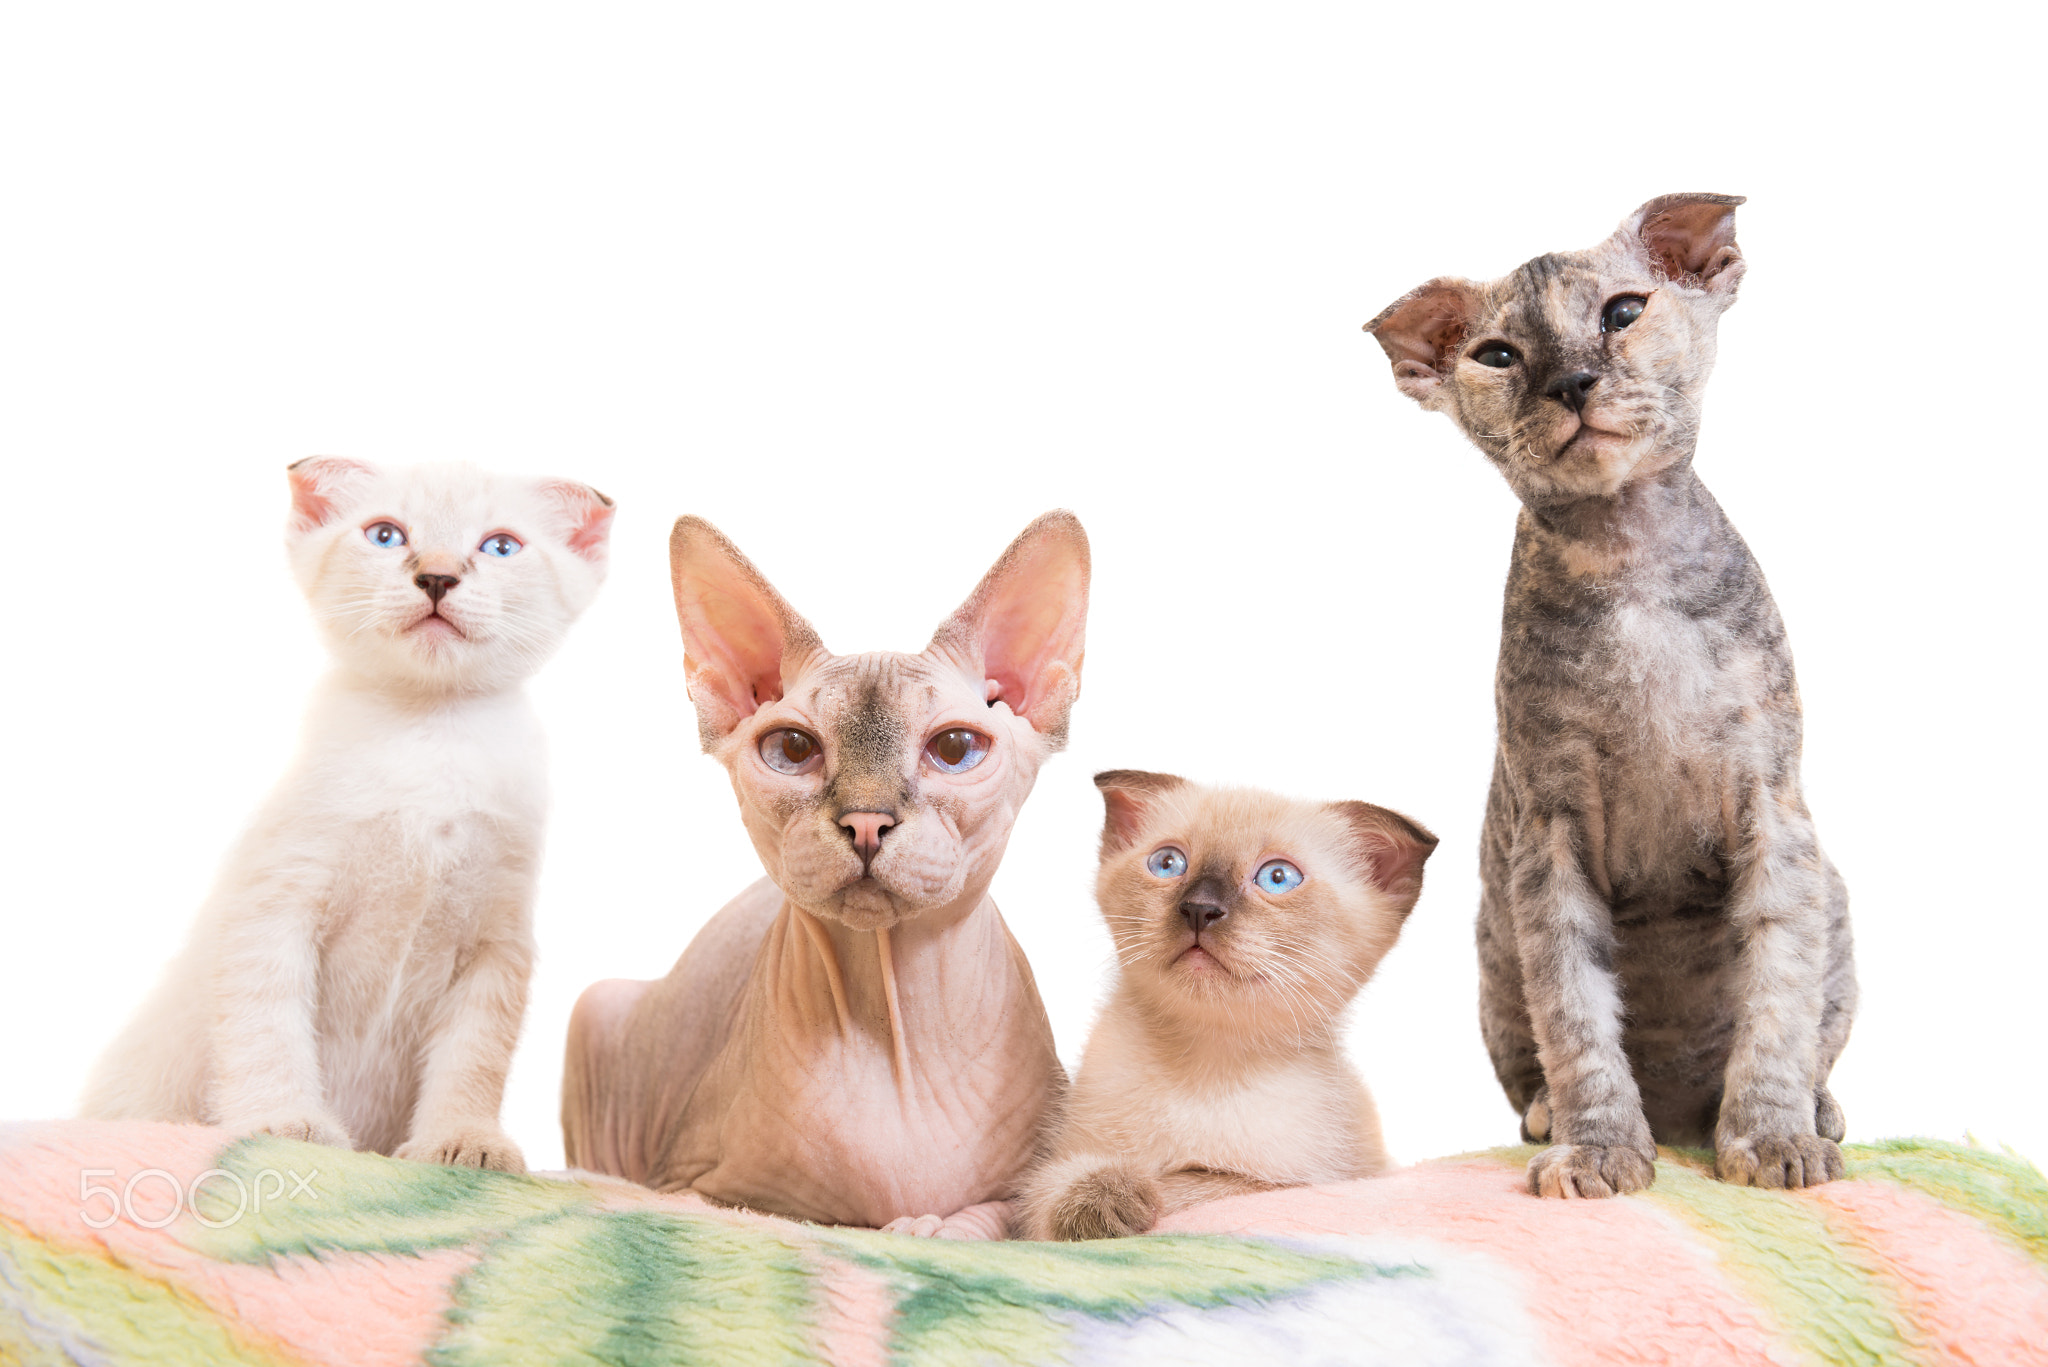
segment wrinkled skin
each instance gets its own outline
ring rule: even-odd
[[[923,653],[833,656],[723,536],[694,518],[678,522],[671,552],[690,681],[706,749],[727,766],[746,827],[768,875],[725,906],[660,982],[599,982],[577,1003],[568,1040],[562,1118],[570,1163],[665,1189],[808,1220],[946,1237],[999,1237],[1007,1228],[1009,1200],[1065,1081],[1029,967],[987,891],[1041,762],[1061,744],[1079,678],[1087,583],[1087,541],[1071,515],[1050,513],[1028,528]]]
[[[1367,326],[1387,351],[1401,392],[1451,417],[1502,473],[1522,501],[1504,609],[1497,687],[1498,755],[1482,838],[1481,1021],[1498,1076],[1529,1140],[1551,1143],[1530,1162],[1530,1188],[1542,1196],[1606,1197],[1650,1184],[1655,1142],[1714,1146],[1724,1180],[1767,1187],[1810,1187],[1841,1175],[1842,1112],[1825,1085],[1852,1023],[1857,994],[1845,886],[1821,849],[1800,787],[1801,713],[1785,629],[1756,561],[1691,467],[1701,398],[1715,358],[1715,330],[1744,273],[1731,196],[1669,195],[1644,205],[1607,241],[1587,251],[1540,256],[1491,284],[1442,277],[1410,293]]]

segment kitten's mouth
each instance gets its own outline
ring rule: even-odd
[[[1176,956],[1175,963],[1185,965],[1191,972],[1230,974],[1226,965],[1198,941]]]
[[[1584,453],[1608,440],[1625,443],[1628,439],[1626,435],[1597,427],[1581,418],[1577,428],[1569,438],[1558,447],[1553,459],[1560,459],[1569,454]]]
[[[405,629],[408,634],[415,633],[432,638],[443,638],[466,639],[466,633],[450,619],[431,610]]]

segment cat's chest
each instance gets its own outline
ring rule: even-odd
[[[1028,1163],[1057,1065],[1048,1041],[1033,1033],[989,1035],[969,1028],[953,1048],[913,1048],[907,1076],[900,1073],[885,1036],[774,1030],[742,1036],[719,1062],[691,1107],[685,1148],[697,1151],[690,1186],[715,1199],[828,1222],[878,1226],[900,1215],[945,1214],[1004,1195]]]
[[[527,933],[535,857],[516,828],[489,814],[471,812],[424,822],[396,812],[356,823],[338,836],[340,862],[324,908],[319,938],[326,999],[336,1002],[373,998],[416,982],[433,991],[459,973],[483,938],[523,938]]]
[[[1103,1077],[1079,1105],[1107,1110],[1112,1142],[1124,1152],[1144,1156],[1164,1172],[1191,1167],[1258,1174],[1273,1179],[1308,1183],[1354,1177],[1360,1160],[1356,1091],[1304,1063],[1274,1065],[1221,1080],[1184,1080],[1151,1068],[1127,1077],[1120,1068]]]

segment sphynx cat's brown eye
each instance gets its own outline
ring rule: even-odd
[[[926,756],[934,766],[947,773],[961,773],[978,765],[987,754],[990,742],[987,737],[966,728],[953,728],[942,732],[932,738],[925,748]]]
[[[1509,368],[1516,362],[1517,354],[1513,348],[1504,343],[1487,343],[1470,357],[1478,363],[1493,368]]]
[[[1640,317],[1647,304],[1647,299],[1641,296],[1625,295],[1610,301],[1604,308],[1601,319],[1601,331],[1605,333],[1619,331],[1629,326]]]
[[[758,744],[761,758],[772,768],[787,775],[806,772],[820,760],[821,748],[814,738],[799,730],[784,728],[767,733]]]

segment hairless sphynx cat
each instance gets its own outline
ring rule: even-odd
[[[711,919],[662,981],[600,981],[579,999],[569,1029],[562,1112],[569,1163],[667,1189],[803,1219],[946,1237],[1001,1237],[1014,1190],[1066,1081],[1031,971],[988,892],[1016,816],[1045,757],[1062,747],[1081,672],[1089,570],[1088,541],[1073,515],[1055,511],[1028,526],[922,652],[835,656],[728,540],[702,519],[679,519],[670,541],[674,591],[703,747],[728,767],[746,827],[768,873]]]

